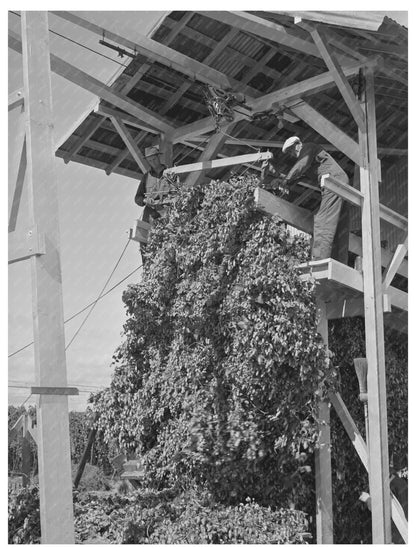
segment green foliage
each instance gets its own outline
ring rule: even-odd
[[[21,433],[13,439],[8,438],[8,472],[20,472],[22,465],[22,448],[23,438]],[[30,406],[27,410],[21,406],[18,407],[10,405],[8,407],[8,430],[10,431],[21,415],[28,413],[32,418],[36,420],[36,410],[34,406]],[[35,443],[30,439],[31,468],[34,469],[37,465],[37,449]]]
[[[334,502],[334,533],[336,543],[371,543],[371,514],[366,505],[358,500],[362,491],[369,492],[368,476],[345,431],[337,416],[333,413],[331,423]],[[393,330],[385,329],[385,348],[389,451],[391,468],[401,475],[407,471],[408,428],[407,419],[408,392],[407,371],[407,339]],[[365,356],[365,336],[363,319],[359,317],[332,321],[330,327],[330,345],[340,372],[340,393],[360,431],[361,435],[365,438],[364,408],[359,398],[359,388],[352,359]],[[394,534],[395,543],[400,542],[398,534]]]
[[[110,482],[108,478],[104,472],[100,467],[93,465],[87,463],[84,470],[81,480],[78,486],[78,491],[105,491],[110,489]],[[74,478],[78,469],[77,465],[73,465],[72,473]]]
[[[29,544],[40,543],[40,524],[39,501],[39,492],[36,486],[21,488],[17,491],[9,489],[8,516],[8,544]]]
[[[309,535],[307,531],[307,522],[303,513],[293,510],[284,510],[274,511],[269,508],[262,507],[250,500],[233,507],[225,506],[214,502],[208,492],[191,490],[184,494],[179,494],[171,489],[158,492],[151,490],[140,491],[128,496],[87,494],[77,498],[75,508],[76,517],[75,526],[77,543],[100,541],[106,543],[131,544],[262,544],[305,543]]]
[[[156,224],[146,251],[142,283],[130,286],[124,294],[128,317],[125,327],[125,341],[115,356],[115,370],[111,387],[94,397],[95,408],[101,415],[99,426],[107,439],[115,438],[124,449],[136,450],[143,460],[149,487],[163,487],[192,480],[206,485],[220,502],[237,504],[249,497],[261,504],[275,506],[290,502],[296,506],[310,496],[312,454],[317,434],[315,403],[318,389],[334,382],[334,373],[316,329],[313,284],[300,280],[296,266],[307,257],[304,240],[289,235],[280,220],[262,216],[254,209],[253,194],[257,181],[248,177],[228,183],[212,182],[209,186],[183,187],[170,213]]]

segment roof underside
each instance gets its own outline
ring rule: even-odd
[[[287,40],[284,44],[266,38],[264,33],[255,33],[256,25],[243,25],[227,11],[222,18],[212,12],[175,12],[169,14],[153,33],[153,40],[223,73],[232,84],[233,90],[243,92],[251,98],[256,98],[328,71],[308,32],[294,23],[293,12],[250,12],[248,16],[271,22],[297,43],[294,49]],[[343,56],[344,61],[361,61],[366,58],[383,60],[375,70],[375,87],[379,157],[386,166],[407,153],[407,119],[408,93],[407,30],[386,17],[382,24],[373,25],[377,31],[321,22],[321,27],[334,52]],[[126,92],[127,97],[158,116],[175,129],[210,116],[203,98],[200,80],[158,61],[154,61],[139,53],[113,84],[112,89]],[[110,119],[100,113],[100,107],[119,109],[101,100],[98,111],[89,113],[72,135],[58,148],[56,155],[68,161],[74,161],[138,179],[141,171]],[[252,148],[274,148],[283,172],[289,167],[277,148],[287,137],[296,134],[304,140],[325,143],[352,178],[355,164],[288,109],[283,110],[283,121],[271,116],[261,121],[239,120],[229,132],[229,136],[216,157],[225,157],[254,152]],[[336,85],[332,83],[318,92],[307,96],[307,103],[353,139],[357,141],[357,126]],[[173,158],[176,165],[196,162],[215,130],[185,138],[173,145]],[[150,132],[130,115],[120,112],[140,151],[155,142],[156,132]],[[206,178],[227,178],[230,168],[219,168],[206,173]],[[355,92],[360,85],[356,74],[348,79]],[[299,49],[299,44],[304,45],[310,43],[310,54],[308,48]],[[295,197],[305,191],[301,188],[293,193]],[[249,141],[267,141],[262,143],[248,145]],[[310,194],[309,202],[312,209],[314,200]]]

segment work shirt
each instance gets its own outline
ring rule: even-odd
[[[285,178],[285,182],[289,185],[297,181],[303,177],[307,177],[313,180],[318,180],[319,185],[323,175],[328,174],[344,183],[348,183],[348,176],[334,158],[319,145],[314,143],[303,143],[299,157]]]

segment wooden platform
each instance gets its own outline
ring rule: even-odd
[[[364,314],[363,285],[363,277],[362,272],[349,267],[333,259],[328,258],[318,261],[312,261],[299,266],[302,277],[306,280],[311,278],[317,280],[317,295],[326,303],[328,319],[335,319],[345,317],[351,317]],[[385,324],[407,334],[408,320],[407,314],[408,308],[408,294],[396,288],[389,286],[386,291],[386,297],[384,317]]]

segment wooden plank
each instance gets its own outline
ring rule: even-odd
[[[16,108],[17,107],[23,107],[24,105],[24,93],[22,89],[17,89],[8,95],[8,111],[10,111]]]
[[[316,498],[316,524],[317,544],[333,544],[333,521],[332,498],[331,444],[330,427],[330,405],[328,399],[320,398],[318,410],[318,446],[315,451],[315,476]],[[317,298],[317,330],[320,334],[327,349],[328,347],[328,322],[325,303],[322,299]]]
[[[299,207],[260,188],[256,188],[254,197],[257,209],[270,215],[277,215],[284,221],[290,225],[306,233],[312,234],[313,230],[313,216],[312,212],[306,209]],[[361,238],[351,232],[349,235],[349,251],[359,256],[363,256]],[[383,267],[387,267],[391,259],[391,253],[385,249],[381,249],[381,259]],[[407,278],[408,276],[408,263],[404,259],[398,269],[399,274]]]
[[[362,207],[364,196],[359,190],[334,178],[328,174],[325,174],[321,179],[321,187],[324,187],[338,195],[345,200],[357,206]],[[408,221],[406,217],[389,208],[382,204],[379,204],[380,218],[389,223],[401,229],[406,230],[408,229]]]
[[[340,419],[363,465],[368,473],[369,469],[369,462],[367,446],[358,429],[353,419],[339,393],[330,392],[330,400]],[[408,540],[408,524],[404,512],[399,503],[393,494],[389,492],[390,502],[393,521],[396,525],[406,544]],[[373,509],[373,502],[372,504],[372,511]]]
[[[211,160],[203,160],[195,163],[171,167],[164,170],[164,175],[175,174],[173,175],[197,171],[201,171],[216,168],[228,166],[246,164],[246,163],[255,162],[271,159],[274,156],[269,152],[260,152],[258,153],[248,154]]]
[[[146,244],[148,240],[148,234],[152,226],[148,222],[144,222],[140,220],[136,220],[134,227],[130,229],[129,236],[131,240],[142,243]]]
[[[290,33],[282,26],[270,21],[248,13],[239,11],[201,11],[200,13],[205,16],[238,28],[247,33],[251,33],[259,37],[281,44],[290,49],[295,50],[307,55],[319,57],[319,52],[314,44]]]
[[[77,489],[80,482],[87,462],[90,457],[92,447],[97,433],[97,429],[95,425],[99,417],[99,413],[95,413],[91,429],[90,429],[88,434],[87,443],[81,458],[74,481],[74,488]]]
[[[14,183],[14,188],[12,184],[13,196],[9,216],[8,229],[9,233],[14,232],[16,228],[18,215],[24,186],[27,164],[26,139],[25,133],[23,131],[23,136],[21,137],[17,137],[17,142],[19,142],[19,138],[21,138],[22,142],[20,151],[20,155],[18,160],[17,174],[15,174],[15,169],[13,166],[9,168],[9,177]],[[22,121],[23,117],[21,117]]]
[[[285,102],[302,98],[321,92],[335,86],[334,77],[332,73],[328,71],[288,86],[282,88],[251,101],[249,104],[254,112],[266,110],[271,108],[273,104],[278,103],[284,104]],[[357,74],[363,63],[358,61],[354,61],[340,67],[346,77]],[[375,65],[377,61],[370,61],[369,65]]]
[[[138,147],[133,138],[130,132],[124,124],[121,119],[116,117],[112,116],[111,121],[126,145],[129,152],[141,171],[146,174],[150,170],[150,166],[146,159]]]
[[[63,157],[65,164],[69,163],[74,155],[87,143],[97,130],[101,126],[103,122],[103,117],[98,117],[91,120],[82,135],[75,143],[69,151],[65,152]]]
[[[65,349],[61,268],[60,259],[57,186],[55,169],[50,64],[48,16],[46,12],[21,12],[22,31],[23,75],[25,94],[25,114],[27,125],[26,141],[27,147],[27,185],[29,196],[30,220],[45,232],[46,252],[42,257],[31,256],[33,300],[33,311],[36,383],[41,387],[67,384]],[[74,544],[73,506],[68,408],[68,400],[66,396],[40,395],[37,404],[40,513],[42,543],[59,544]]]
[[[58,75],[94,94],[141,120],[143,120],[157,131],[171,132],[173,128],[171,124],[150,110],[133,101],[126,96],[115,91],[104,83],[60,58],[52,54],[50,56],[50,63],[52,71]],[[9,30],[9,47],[21,53],[21,44],[20,37]]]
[[[210,163],[210,159],[217,156],[219,152],[224,144],[227,136],[223,133],[215,133],[209,140],[204,150],[200,156],[199,161],[203,164],[207,162]],[[192,172],[187,178],[186,183],[190,186],[194,186],[199,183],[203,176],[202,170]],[[225,133],[231,133],[235,125],[234,121],[233,123],[227,125],[224,130]]]
[[[399,268],[408,250],[408,237],[407,237],[403,244],[398,245],[390,263],[383,274],[382,279],[382,285],[384,291],[391,283]]]
[[[309,31],[318,49],[330,72],[343,98],[360,129],[364,130],[365,123],[363,110],[356,98],[355,94],[344,73],[337,59],[330,51],[330,47],[322,30],[318,29],[316,25],[312,25],[303,23],[301,27]]]
[[[359,132],[360,154],[360,184],[364,199],[362,207],[362,231],[366,350],[366,357],[368,361],[368,400],[370,444],[369,449],[369,471],[370,493],[372,501],[372,521],[373,543],[386,544],[391,543],[391,507],[389,485],[389,467],[385,363],[384,342],[382,285],[380,269],[381,263],[380,240],[380,221],[377,144],[374,85],[373,71],[367,68],[364,72],[365,80],[365,91],[363,95],[363,105],[366,116],[366,133]]]
[[[194,59],[140,34],[140,30],[136,34],[134,42],[122,36],[101,27],[73,13],[61,11],[53,12],[54,14],[94,33],[101,37],[104,30],[106,38],[133,51],[140,53],[150,59],[172,68],[182,73],[200,81],[222,88],[232,88],[232,84],[226,75]]]
[[[124,123],[137,128],[156,135],[160,132],[141,119],[110,106],[107,106],[101,102],[97,108],[96,113],[109,118],[113,116],[121,119]]]
[[[63,396],[76,395],[80,394],[78,388],[74,387],[44,386],[31,386],[31,394],[44,395],[50,395],[55,396],[59,395]]]
[[[24,231],[21,230],[10,232],[8,236],[9,242],[9,257],[8,264],[10,264],[37,256],[46,254],[45,235],[39,232],[36,225]]]
[[[373,31],[377,31],[383,22],[384,16],[379,13],[371,11],[276,11],[276,13],[290,16],[294,18],[299,18],[326,24],[344,27],[350,27],[354,29],[363,29]]]
[[[358,145],[351,137],[346,134],[311,106],[304,102],[292,102],[286,104],[294,114],[304,121],[313,129],[336,147],[341,152],[342,152],[358,165],[359,163],[359,149]]]

